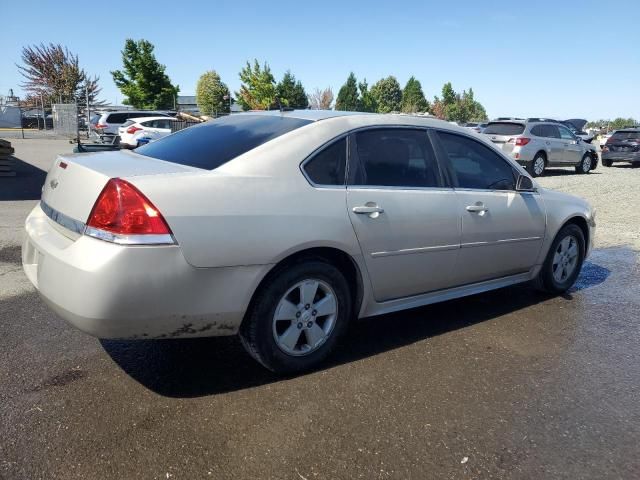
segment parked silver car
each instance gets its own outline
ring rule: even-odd
[[[576,173],[587,173],[597,167],[598,157],[595,147],[574,134],[566,126],[554,121],[508,120],[490,121],[483,133],[508,155],[522,165],[534,177],[542,175],[546,167],[575,167]]]
[[[41,200],[28,217],[22,259],[25,273],[54,311],[72,324],[95,336],[109,338],[175,338],[239,334],[249,353],[270,370],[293,373],[313,367],[330,353],[352,317],[369,317],[530,281],[549,292],[562,293],[573,285],[593,242],[595,210],[579,198],[539,187],[520,166],[479,135],[440,120],[399,115],[348,114],[340,111],[304,111],[237,114],[188,128],[133,151],[59,156],[47,175]]]

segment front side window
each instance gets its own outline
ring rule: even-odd
[[[376,129],[357,132],[355,136],[357,154],[351,163],[350,180],[350,185],[409,187],[438,187],[438,170],[434,154],[428,139],[426,131],[418,129],[397,129]]]
[[[560,133],[560,137],[565,140],[575,140],[575,136],[573,135],[569,129],[563,126],[557,126],[557,130],[558,129]]]
[[[306,162],[303,168],[308,177],[314,184],[321,185],[344,185],[345,181],[345,173],[347,157],[347,146],[346,137],[335,142],[318,153],[313,156],[308,162]]]
[[[437,132],[451,165],[453,175],[459,188],[495,190],[513,190],[515,186],[515,177],[511,165],[488,147],[477,141],[464,136],[442,132]]]

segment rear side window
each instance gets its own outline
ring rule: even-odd
[[[541,137],[545,137],[543,126],[544,125],[535,125],[531,130],[531,134],[535,136]]]
[[[438,170],[433,152],[425,130],[397,128],[395,129],[380,129],[366,130],[355,134],[357,154],[350,164],[350,185],[409,187],[438,187]]]
[[[496,122],[494,123],[489,123],[483,133],[487,134],[500,135],[519,135],[523,133],[526,125],[520,123],[500,122]]]
[[[184,129],[172,135],[163,138],[136,149],[136,153],[183,165],[210,170],[217,168],[227,162],[269,141],[310,123],[310,120],[279,116],[238,114],[228,116]]]
[[[513,190],[515,186],[515,177],[511,165],[488,147],[479,142],[464,136],[442,132],[437,132],[443,147],[448,157],[459,188],[498,190]]]
[[[119,125],[125,122],[129,116],[129,114],[125,113],[113,113],[108,115],[106,122],[112,124],[117,124]]]
[[[616,131],[611,137],[612,141],[640,141],[640,131]]]
[[[344,185],[347,154],[347,146],[346,137],[335,142],[318,153],[307,162],[305,164],[303,169],[309,178],[314,184],[321,185]]]

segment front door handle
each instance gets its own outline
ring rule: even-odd
[[[489,209],[482,204],[478,204],[474,205],[470,205],[465,208],[469,212],[476,213],[480,213],[482,214],[488,211]]]
[[[384,209],[378,206],[370,206],[367,205],[363,206],[359,206],[353,207],[352,211],[357,214],[365,214],[384,213]]]

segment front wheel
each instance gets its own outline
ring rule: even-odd
[[[535,281],[536,287],[547,292],[557,294],[563,293],[573,285],[579,274],[583,263],[586,249],[584,235],[581,229],[575,224],[568,224],[563,227],[556,236],[553,242],[542,267]]]
[[[259,291],[243,323],[240,333],[241,340],[249,354],[268,369],[280,374],[288,374],[300,372],[314,368],[328,356],[347,326],[351,313],[351,298],[347,282],[341,271],[334,266],[321,260],[308,260],[276,272]]]
[[[582,159],[580,163],[575,167],[576,173],[585,174],[589,173],[591,171],[592,159],[590,155],[586,154],[585,154]]]

